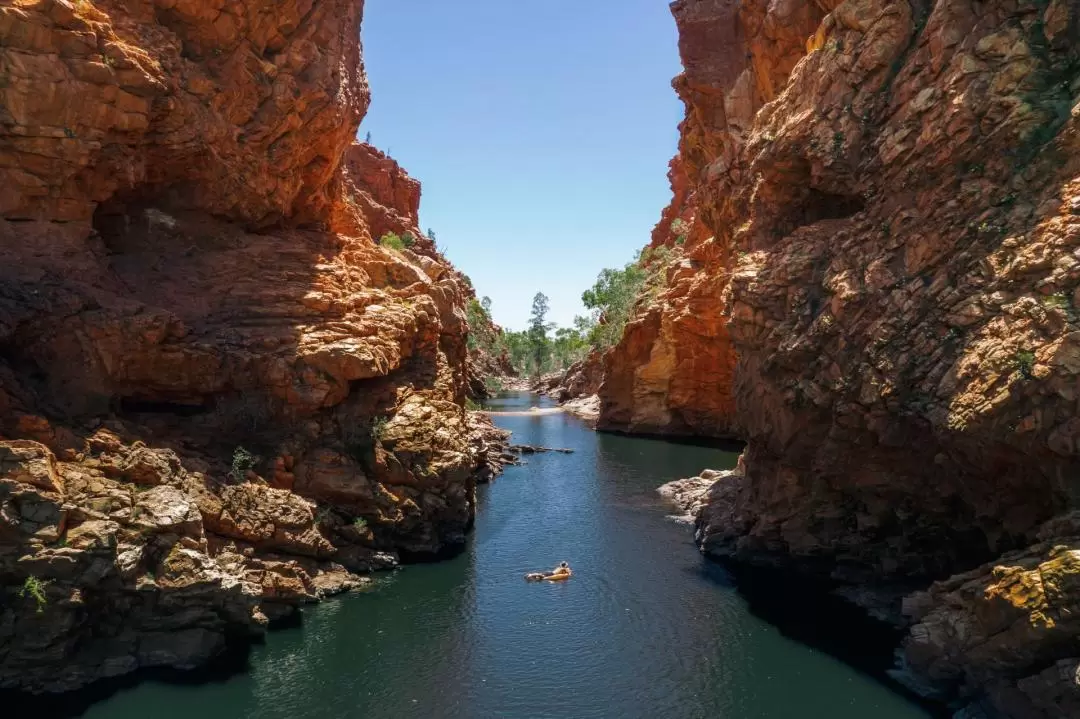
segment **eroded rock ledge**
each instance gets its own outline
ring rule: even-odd
[[[473,290],[415,225],[420,187],[388,156],[353,139],[369,98],[358,47],[361,1],[309,0],[285,3],[21,0],[0,10],[0,278],[0,687],[57,692],[145,667],[194,667],[219,652],[227,636],[255,634],[302,603],[364,583],[360,574],[414,557],[442,555],[460,547],[474,519],[476,484],[494,477],[504,462],[506,434],[463,407],[468,384],[465,308]],[[413,233],[412,249],[393,251],[374,242],[385,232]]]

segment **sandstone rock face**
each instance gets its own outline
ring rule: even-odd
[[[473,291],[415,226],[420,187],[384,154],[352,140],[369,96],[359,50],[360,1],[310,0],[295,3],[18,0],[0,9],[0,249],[0,659],[0,687],[56,692],[149,666],[193,667],[219,651],[229,633],[255,633],[299,604],[364,583],[354,574],[392,566],[404,557],[439,555],[459,547],[475,516],[475,485],[499,472],[506,435],[462,408],[467,387],[465,305]],[[384,232],[407,230],[418,239],[410,250],[392,251],[372,242]]]
[[[1074,23],[1055,33],[1041,19],[1046,9],[1022,4],[990,13],[965,13],[963,4],[939,3],[922,16],[897,3],[845,2],[824,19],[780,94],[758,112],[740,154],[712,186],[716,234],[739,251],[730,281],[731,334],[740,363],[736,388],[740,422],[749,441],[746,504],[757,516],[753,533],[761,548],[814,556],[824,553],[889,574],[941,576],[1032,540],[1041,522],[1070,506],[1076,493],[1065,478],[1077,474],[1074,429],[1076,371],[1069,359],[1075,331],[1073,301],[1080,274],[1073,250],[1080,241],[1080,217],[1074,214],[1077,135]]]
[[[666,248],[677,251],[675,266],[668,268],[664,291],[640,302],[619,343],[605,356],[604,381],[599,393],[602,404],[599,428],[644,433],[733,437],[738,435],[733,387],[736,359],[729,334],[727,309],[732,247],[717,240],[710,224],[712,188],[718,168],[735,155],[762,100],[756,93],[755,69],[746,56],[746,37],[736,2],[680,2],[672,5],[680,33],[680,50],[685,70],[673,83],[686,106],[686,116],[680,127],[679,155],[671,161],[669,177],[674,197],[654,230],[649,249]],[[779,22],[774,30],[785,32],[786,25]]]
[[[369,91],[360,60],[358,29],[364,3],[357,0],[298,0],[281,3],[142,0],[97,0],[73,3],[65,0],[19,0],[0,7],[0,63],[7,81],[0,91],[0,156],[6,177],[0,200],[0,217],[19,220],[88,221],[101,202],[167,198],[178,206],[201,209],[257,227],[324,222],[333,200],[334,176],[368,103]]]
[[[797,564],[851,580],[944,580],[1012,551],[998,563],[1028,571],[1064,556],[1037,545],[1044,522],[1076,507],[1080,460],[1077,343],[1080,291],[1080,14],[1072,1],[895,3],[882,0],[781,3],[681,0],[674,5],[687,72],[674,83],[687,105],[679,159],[672,172],[676,198],[663,220],[691,223],[684,242],[691,268],[633,322],[610,361],[602,395],[608,425],[684,431],[687,425],[733,428],[748,441],[743,479],[720,485],[699,530],[708,549],[738,559]],[[998,582],[983,569],[966,595],[957,588],[930,591],[933,603],[967,602],[982,628],[949,633],[934,629],[951,620],[926,609],[928,640],[908,645],[908,671],[940,695],[987,706],[1008,716],[1066,716],[1073,705],[1058,681],[1076,659],[1075,631],[1028,622],[1025,630],[996,635],[1013,620],[994,601],[971,598]],[[674,390],[699,344],[724,347],[737,364],[732,381],[683,396]],[[718,316],[728,339],[712,329],[680,335],[672,318],[698,300],[692,318]],[[671,228],[660,227],[653,245],[671,242]],[[958,661],[967,648],[984,658]],[[1009,662],[996,662],[994,652],[1013,653]],[[669,296],[685,285],[685,300]]]
[[[408,175],[396,161],[372,146],[364,143],[353,143],[344,157],[346,208],[358,207],[371,235],[376,240],[391,232],[401,235],[408,232],[426,244],[426,239],[420,231],[418,217],[421,193],[420,183]]]

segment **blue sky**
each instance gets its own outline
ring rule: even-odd
[[[625,265],[646,242],[670,195],[666,175],[668,161],[675,151],[682,108],[669,83],[680,70],[676,31],[665,0],[591,0],[587,2],[514,0],[367,0],[362,36],[373,101],[359,134],[372,133],[372,143],[391,154],[422,184],[421,227],[433,229],[452,262],[472,278],[478,294],[492,297],[494,321],[512,329],[525,328],[533,295],[539,290],[550,296],[551,320],[566,326],[584,310],[579,299],[602,268]]]

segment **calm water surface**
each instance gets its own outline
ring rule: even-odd
[[[805,717],[899,719],[929,716],[923,709],[830,655],[789,638],[757,616],[721,567],[701,559],[687,527],[669,521],[654,492],[658,484],[702,470],[734,466],[736,455],[721,450],[593,433],[573,417],[498,417],[498,424],[514,431],[514,442],[573,448],[576,453],[537,455],[481,490],[481,509],[467,552],[448,562],[412,567],[392,575],[377,592],[338,599],[305,610],[303,626],[275,632],[251,654],[249,670],[214,683],[191,686],[147,681],[90,706],[84,716],[94,719],[294,719],[434,717],[458,718],[491,717],[734,719]],[[564,584],[529,584],[521,578],[525,572],[551,568],[563,559],[570,562],[576,576]],[[497,402],[493,409],[526,408],[538,399],[519,394]]]

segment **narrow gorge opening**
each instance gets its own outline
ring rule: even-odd
[[[153,10],[117,0],[55,0],[0,14],[0,385],[0,684],[16,713],[110,719],[232,714],[291,719],[526,716],[924,718],[948,714],[1009,719],[1080,717],[1080,524],[1069,479],[1080,475],[1080,77],[1080,11],[1073,0],[985,1],[974,14],[961,0],[903,2],[596,1],[579,5],[375,0],[172,2]],[[214,669],[167,687],[150,680],[161,667]],[[63,708],[35,696],[79,690]],[[243,667],[215,663],[242,647]]]

